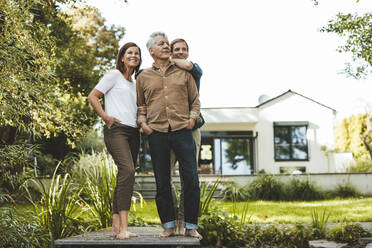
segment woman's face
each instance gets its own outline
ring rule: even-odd
[[[140,56],[138,47],[132,46],[134,47],[129,47],[124,54],[122,58],[123,63],[124,63],[127,68],[134,68],[138,66],[140,62]]]

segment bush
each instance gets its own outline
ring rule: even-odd
[[[67,237],[81,232],[82,221],[81,216],[83,207],[80,201],[80,194],[82,189],[77,187],[68,173],[62,179],[61,175],[56,175],[56,171],[58,170],[58,165],[49,185],[47,185],[41,180],[30,179],[25,183],[25,188],[29,195],[29,199],[34,208],[34,214],[37,218],[37,225],[48,230],[52,242],[57,239]],[[29,189],[35,186],[41,194],[41,198],[34,198]]]
[[[248,187],[247,191],[251,200],[281,200],[285,198],[285,195],[283,189],[284,184],[272,175],[264,174],[258,176],[252,183],[247,186]]]
[[[360,160],[358,161],[357,161],[349,167],[347,168],[347,172],[372,172],[372,160]]]
[[[202,215],[199,220],[199,231],[203,237],[201,241],[201,246],[212,245],[215,247],[222,247],[220,246],[229,247],[244,247],[247,242],[247,240],[250,236],[246,231],[243,226],[236,223],[236,219],[230,218],[226,212],[215,209],[208,214]]]
[[[112,205],[115,186],[116,188],[116,180],[117,168],[111,156],[106,151],[98,152],[92,151],[91,155],[82,153],[77,163],[72,167],[71,172],[74,179],[82,190],[81,196],[89,205],[89,209],[96,223],[96,228],[105,228],[112,225]],[[143,198],[141,194],[135,191],[132,197],[132,202],[133,204],[138,197],[142,207]],[[129,224],[134,225],[143,225],[143,220],[136,218],[132,220],[129,218]],[[133,210],[131,214],[132,218],[134,215]]]
[[[348,183],[348,184],[341,185],[341,184],[338,185],[335,190],[330,191],[330,197],[335,198],[337,197],[342,198],[347,198],[358,197],[361,195],[356,189],[354,186]]]
[[[98,136],[97,131],[96,129],[91,129],[87,134],[77,145],[76,150],[80,153],[90,153],[94,152],[99,153],[103,152],[105,149],[105,145],[102,137]]]
[[[129,212],[128,225],[129,226],[147,226],[147,224],[144,219],[136,215],[132,212]]]
[[[320,188],[318,187],[313,183],[308,180],[302,180],[294,178],[290,181],[288,185],[286,185],[286,196],[287,200],[303,200],[305,201],[320,200],[325,198],[324,194]]]
[[[201,216],[199,223],[200,227],[199,230],[203,237],[201,241],[201,246],[218,247],[279,247],[304,248],[308,247],[309,240],[319,239],[321,237],[325,237],[325,232],[314,228],[310,225],[299,223],[292,225],[255,225],[241,224],[239,220],[236,217],[230,218],[227,213],[223,211],[214,210],[210,214]]]
[[[371,233],[370,233],[363,228],[359,223],[345,223],[347,224],[342,223],[335,226],[331,229],[328,238],[335,241],[340,242],[351,244],[359,243],[358,242],[359,238],[370,236],[371,236]]]
[[[45,247],[49,247],[50,241],[47,229],[39,227],[36,222],[35,218],[31,215],[21,216],[17,215],[12,209],[8,209],[0,211],[0,247],[17,248],[21,247],[24,248]]]
[[[112,223],[112,204],[115,185],[116,187],[116,178],[117,168],[111,156],[105,152],[97,153],[93,151],[92,154],[81,154],[79,160],[72,168],[72,175],[74,179],[81,186],[79,186],[82,190],[84,199],[87,201],[90,206],[91,213],[98,222],[98,227],[104,228],[109,227]]]
[[[330,210],[329,212],[325,207],[321,213],[316,209],[314,208],[311,213],[312,222],[311,225],[314,229],[314,235],[317,239],[321,239],[325,237],[326,233],[326,226],[329,218],[331,214]]]
[[[249,199],[249,195],[247,191],[247,187],[243,186],[238,186],[233,182],[229,182],[225,184],[223,190],[222,189],[223,200],[228,201],[245,201]]]

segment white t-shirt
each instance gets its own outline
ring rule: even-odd
[[[131,82],[125,79],[119,70],[115,69],[116,70],[111,70],[104,74],[104,75],[99,82],[95,87],[98,90],[104,94],[105,107],[105,111],[107,115],[114,117],[120,120],[121,123],[136,128],[137,126],[136,120],[137,116],[136,91],[136,85],[135,81]]]

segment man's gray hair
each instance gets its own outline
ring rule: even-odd
[[[150,37],[147,42],[146,45],[147,49],[149,49],[153,47],[155,42],[154,43],[154,38],[157,36],[162,36],[166,38],[167,39],[168,39],[165,33],[164,32],[156,31],[158,32],[153,32],[150,36]]]

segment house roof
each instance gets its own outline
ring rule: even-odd
[[[224,107],[202,108],[201,111],[204,118],[207,123],[257,123],[259,118],[258,117],[259,108],[269,103],[286,95],[291,94],[295,94],[322,106],[331,110],[335,115],[336,110],[330,107],[320,103],[312,99],[291,90],[288,90],[282,94],[268,100],[254,107]]]
[[[257,112],[257,108],[241,107],[230,107],[228,108],[202,108],[201,111],[206,122],[211,123],[235,123],[239,122],[242,123],[254,123],[258,122]]]
[[[289,90],[283,93],[282,94],[268,100],[256,106],[256,108],[258,108],[281,97],[288,94],[295,94],[307,99],[320,105],[331,110],[335,113],[337,112],[336,110],[330,107],[312,99],[296,92],[289,89]]]

